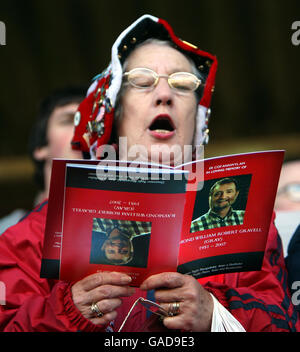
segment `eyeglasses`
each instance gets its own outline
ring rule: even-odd
[[[172,316],[172,314],[168,313],[163,307],[156,303],[150,300],[146,299],[142,297],[139,297],[133,304],[124,320],[123,321],[118,331],[118,332],[122,332],[121,331],[136,305],[140,303],[141,304],[149,311],[157,315],[161,318],[163,319],[163,318],[168,316]]]
[[[292,183],[288,184],[279,189],[278,194],[286,194],[289,199],[290,200],[294,202],[300,202],[300,183]]]
[[[176,72],[170,75],[159,75],[154,71],[150,69],[146,68],[135,68],[128,72],[125,72],[123,75],[132,86],[141,89],[146,89],[153,88],[157,85],[160,78],[166,78],[170,87],[174,89],[179,92],[188,93],[196,90],[201,84],[201,80],[197,78],[194,74],[187,72]]]

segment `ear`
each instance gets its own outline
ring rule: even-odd
[[[49,150],[48,146],[42,146],[44,147],[39,147],[34,150],[33,155],[35,159],[39,161],[46,160],[48,157]]]
[[[236,200],[238,196],[240,191],[238,191],[237,190],[236,195],[234,199],[235,200]]]
[[[212,197],[210,194],[208,200],[209,208],[211,208],[211,201]]]

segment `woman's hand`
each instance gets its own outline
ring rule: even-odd
[[[120,297],[126,297],[130,296],[136,292],[134,288],[127,286],[131,281],[131,277],[123,273],[111,272],[103,272],[90,275],[74,284],[71,289],[74,303],[83,316],[91,321],[92,323],[106,325],[111,321],[115,319],[117,315],[116,308],[120,306],[122,302]],[[92,312],[91,307],[93,303],[96,304],[99,310],[104,315],[98,318],[95,313]]]
[[[170,329],[182,329],[188,331],[210,331],[211,327],[213,308],[213,301],[208,291],[207,291],[200,285],[196,279],[191,276],[173,272],[168,273],[163,273],[151,276],[144,281],[140,288],[144,290],[150,290],[155,289],[155,296],[157,303],[161,304],[162,307],[168,311],[172,311],[172,303],[179,302],[179,310],[178,314],[172,317],[164,318],[164,325]]]

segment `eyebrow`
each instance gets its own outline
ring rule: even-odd
[[[227,188],[223,191],[219,190],[221,189],[215,190],[217,189],[213,190],[213,192],[214,194],[218,192],[222,192],[230,190],[235,190],[235,188],[233,187],[229,187],[231,188]]]
[[[62,112],[64,113],[60,113],[56,116],[63,117],[67,116],[70,117],[74,116],[75,112]]]
[[[185,69],[176,67],[169,71],[168,72],[167,74],[170,75],[177,72],[185,72],[192,73],[193,75],[192,68],[189,69],[191,70],[187,70]],[[148,66],[144,65],[145,66],[137,66],[131,69],[131,70],[136,68],[146,68],[153,71],[158,74],[156,70]],[[130,70],[126,70],[126,72],[129,72]]]
[[[180,72],[186,72],[193,73],[192,70],[193,69],[188,70],[177,68],[176,68],[170,72],[173,72],[171,73]]]

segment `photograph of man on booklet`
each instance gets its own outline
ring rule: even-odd
[[[120,265],[129,265],[135,267],[146,267],[148,258],[151,229],[151,222],[132,221],[120,220],[114,220],[99,218],[93,218],[93,222],[92,241],[90,263],[97,264]]]

